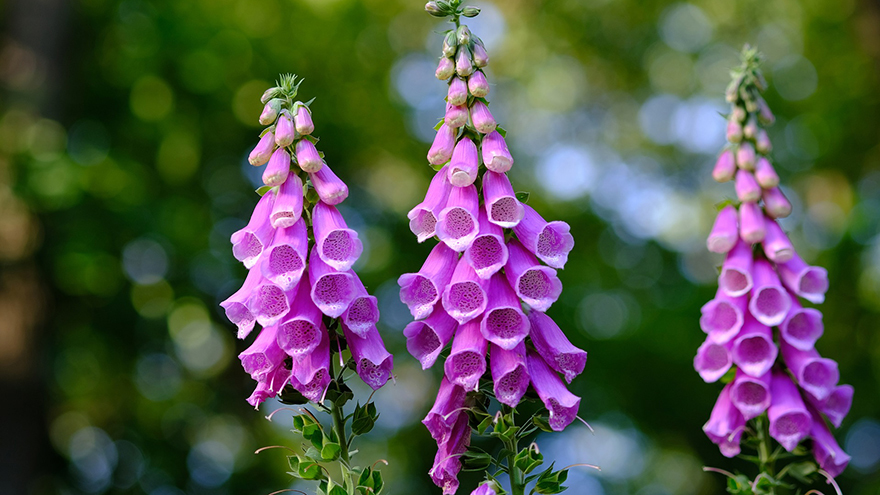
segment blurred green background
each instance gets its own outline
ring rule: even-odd
[[[433,127],[443,110],[444,85],[432,77],[444,25],[425,14],[419,0],[1,0],[0,75],[0,494],[258,494],[291,487],[282,451],[252,454],[263,445],[295,445],[285,415],[266,421],[274,400],[255,412],[244,401],[254,385],[234,358],[246,345],[237,341],[217,304],[239,286],[245,270],[233,259],[228,238],[249,216],[259,175],[245,160],[258,135],[259,96],[282,71],[304,76],[301,96],[318,98],[312,106],[320,150],[353,191],[343,211],[367,247],[356,269],[381,303],[383,336],[396,358],[397,383],[376,393],[381,423],[360,445],[365,459],[386,458],[390,494],[439,493],[427,476],[435,446],[419,422],[433,400],[439,370],[424,374],[405,350],[401,331],[410,316],[397,300],[397,275],[417,270],[430,246],[417,244],[404,214],[420,200],[432,172],[424,160]],[[819,352],[840,361],[842,381],[856,386],[855,404],[837,437],[854,459],[839,481],[848,495],[880,494],[880,227],[880,3],[868,0],[693,0],[690,4],[650,0],[480,0],[483,14],[467,23],[489,46],[492,107],[517,158],[511,180],[547,218],[570,222],[577,245],[561,278],[566,290],[549,312],[590,356],[586,371],[571,387],[583,398],[581,413],[597,433],[575,424],[562,434],[538,438],[545,454],[564,463],[598,463],[603,472],[572,471],[573,494],[720,494],[721,476],[701,473],[701,465],[748,469],[748,465],[724,460],[701,431],[721,386],[703,383],[691,366],[703,335],[698,326],[699,307],[714,294],[716,257],[704,250],[716,203],[734,194],[731,184],[712,184],[709,171],[723,140],[723,90],[742,43],[754,43],[766,54],[767,99],[779,119],[771,131],[775,160],[796,212],[783,223],[805,259],[828,268],[831,279]],[[467,474],[461,493],[474,488],[477,478]]]

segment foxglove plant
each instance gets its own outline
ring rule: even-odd
[[[536,444],[520,450],[521,442],[538,430],[561,431],[577,417],[580,399],[568,391],[559,374],[569,382],[584,370],[587,353],[572,345],[546,312],[559,296],[562,288],[555,269],[563,269],[574,243],[568,224],[557,221],[548,222],[524,202],[526,196],[516,194],[506,173],[514,162],[505,142],[505,131],[497,125],[485,98],[490,90],[483,68],[489,63],[483,42],[459,21],[461,16],[475,17],[480,11],[473,7],[461,8],[461,0],[429,2],[425,9],[435,17],[448,18],[456,25],[444,34],[443,51],[435,76],[448,83],[446,112],[427,157],[435,173],[424,200],[409,212],[410,227],[420,243],[434,236],[439,240],[418,272],[399,277],[400,295],[415,320],[404,328],[408,351],[427,369],[434,365],[443,349],[452,344],[443,366],[444,374],[434,406],[423,421],[439,447],[429,476],[444,494],[454,494],[459,486],[458,473],[463,469],[487,471],[487,481],[474,491],[475,495],[505,493],[495,476],[507,473],[512,495],[522,495],[529,483],[535,482],[541,493],[560,493],[568,468],[554,472],[553,466],[538,474],[529,474],[543,462]],[[497,438],[503,445],[499,459],[470,445],[472,432]],[[540,400],[546,410],[517,425],[516,408],[525,398]],[[491,397],[501,404],[497,415],[488,412]],[[535,395],[526,395],[531,385]]]
[[[718,158],[712,175],[717,182],[733,181],[736,198],[720,210],[706,243],[710,252],[725,254],[715,298],[703,306],[699,325],[708,336],[697,352],[693,365],[706,382],[722,381],[726,383],[703,430],[727,458],[741,454],[741,443],[757,448],[758,456],[743,456],[756,462],[762,473],[754,480],[730,474],[729,493],[775,493],[790,486],[785,477],[808,483],[816,472],[831,481],[845,469],[850,458],[837,444],[827,423],[838,428],[851,407],[853,387],[839,384],[838,363],[820,356],[814,345],[824,331],[821,312],[800,302],[822,303],[829,284],[826,269],[809,265],[799,256],[777,220],[791,213],[791,206],[779,187],[779,178],[770,161],[771,144],[763,127],[772,123],[775,118],[760,93],[767,87],[759,68],[760,57],[755,49],[745,46],[742,66],[735,71],[726,96],[732,107],[727,126],[728,145]],[[771,438],[780,444],[778,448],[771,447]]]
[[[352,371],[375,391],[384,385],[391,376],[393,362],[376,327],[379,317],[376,297],[370,295],[352,268],[363,250],[357,233],[348,227],[336,206],[348,196],[348,187],[327,166],[317,148],[309,104],[295,100],[299,84],[294,75],[283,75],[278,85],[264,92],[260,124],[268,126],[248,158],[252,166],[265,166],[262,178],[265,185],[256,191],[261,196],[247,225],[232,235],[233,254],[249,270],[242,288],[220,304],[231,322],[237,326],[239,339],[247,338],[257,323],[262,327],[252,344],[239,355],[243,368],[258,383],[248,402],[256,408],[266,399],[277,396],[283,404],[311,404],[313,409],[330,415],[329,427],[324,426],[313,413],[305,409],[293,418],[294,430],[302,434],[309,443],[288,457],[293,477],[318,481],[318,494],[340,494],[379,493],[383,485],[381,474],[372,468],[356,468],[351,462],[353,437],[369,432],[378,416],[375,405],[369,401],[346,415],[344,406],[354,395],[346,383]],[[338,461],[342,481],[335,481],[321,464]]]

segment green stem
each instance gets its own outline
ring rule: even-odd
[[[336,435],[341,449],[340,458],[341,470],[346,489],[350,494],[355,495],[355,486],[352,480],[348,440],[345,429],[345,423],[343,419],[343,414],[342,407],[338,406],[335,402],[331,402],[331,414],[333,422],[333,429]],[[341,372],[337,382],[342,385]]]
[[[518,442],[515,435],[509,440],[504,440],[505,447],[508,451],[507,460],[507,465],[511,489],[511,495],[524,495],[526,486],[523,480],[523,474],[519,468],[515,465],[515,457],[518,452]],[[515,425],[515,412],[506,406],[504,406],[506,416],[509,411],[509,416],[511,420],[511,425]]]

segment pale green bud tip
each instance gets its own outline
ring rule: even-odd
[[[444,56],[449,57],[454,57],[456,52],[457,45],[456,36],[455,30],[447,32],[445,36],[443,44],[443,52]]]
[[[281,88],[276,86],[266,90],[261,97],[261,103],[266,104],[270,100],[280,95]]]
[[[431,1],[425,4],[425,10],[433,16],[438,17],[444,17],[446,14],[439,6],[436,1]]]
[[[456,33],[458,44],[462,45],[466,45],[470,43],[471,39],[471,32],[467,26],[461,26],[457,29],[457,33]]]
[[[462,10],[462,15],[469,18],[476,17],[481,11],[481,9],[471,6],[469,6]]]

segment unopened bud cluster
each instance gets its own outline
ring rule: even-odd
[[[470,17],[476,17],[480,12],[479,8],[471,6],[460,8],[461,0],[431,0],[425,6],[425,11],[435,17],[453,17],[457,19],[459,16]]]
[[[221,304],[231,322],[237,326],[239,339],[247,338],[257,322],[263,327],[253,344],[238,356],[244,368],[259,384],[248,401],[255,407],[268,397],[273,397],[289,384],[312,402],[322,402],[331,378],[330,353],[345,343],[350,351],[359,376],[374,389],[381,387],[390,377],[393,362],[383,343],[376,326],[379,316],[376,297],[369,295],[352,268],[364,249],[357,233],[348,227],[336,206],[348,197],[348,188],[326,164],[315,146],[314,128],[308,104],[295,100],[298,85],[294,76],[283,76],[279,85],[266,91],[261,99],[265,105],[259,123],[268,126],[248,158],[253,166],[264,166],[262,194],[247,225],[232,235],[233,254],[249,271],[243,286]]]
[[[495,398],[504,405],[515,408],[531,385],[549,412],[550,429],[562,430],[575,419],[581,399],[569,392],[559,375],[569,382],[584,370],[587,353],[573,346],[546,312],[563,290],[556,271],[563,268],[574,245],[569,225],[559,221],[546,222],[535,210],[519,201],[507,175],[514,161],[485,100],[490,88],[482,68],[490,61],[481,40],[464,25],[446,32],[436,77],[448,83],[446,113],[426,158],[436,171],[423,202],[409,211],[410,227],[420,243],[435,236],[439,241],[419,271],[399,277],[400,296],[416,320],[405,327],[408,351],[427,369],[432,366],[449,343],[452,349],[444,363],[445,372],[435,404],[423,422],[439,446],[430,475],[446,495],[458,489],[457,475],[462,466],[460,458],[470,444],[471,428],[467,411],[475,404],[468,392],[477,390],[484,375],[490,373]]]
[[[735,376],[723,389],[704,430],[725,456],[731,457],[740,453],[740,440],[748,421],[767,412],[770,436],[791,453],[804,439],[811,439],[813,454],[820,467],[835,477],[848,465],[849,457],[837,444],[825,419],[838,428],[850,409],[853,393],[851,385],[838,385],[839,375],[837,362],[820,356],[814,345],[824,331],[821,312],[800,302],[799,298],[815,304],[823,303],[829,276],[824,268],[809,265],[801,259],[776,219],[791,214],[791,205],[779,189],[779,179],[769,159],[771,145],[763,126],[774,122],[773,114],[759,93],[767,86],[758,68],[758,53],[747,47],[743,54],[744,62],[727,91],[727,98],[732,106],[727,128],[729,146],[719,157],[712,176],[719,182],[734,181],[738,205],[730,204],[721,209],[707,241],[709,251],[727,254],[718,279],[719,288],[714,299],[703,306],[700,327],[709,335],[698,350],[694,362],[695,368],[706,382],[718,381],[735,366]]]

